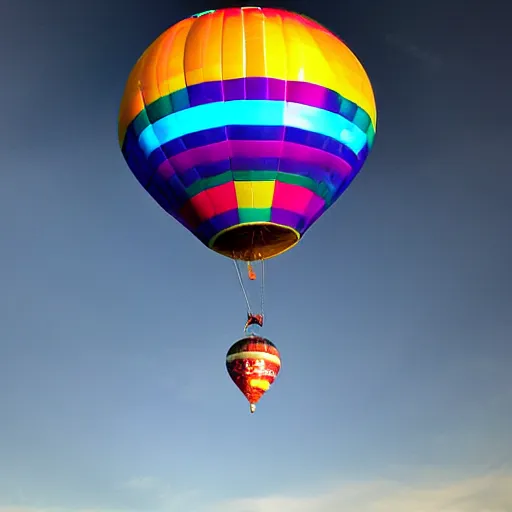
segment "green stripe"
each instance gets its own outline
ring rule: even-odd
[[[246,170],[242,171],[233,171],[234,181],[271,181],[276,180],[278,175],[278,171],[272,170],[267,171],[263,170],[256,170],[258,171],[250,170]]]
[[[209,14],[216,12],[215,10],[208,10],[199,13],[192,16],[190,17],[193,18],[198,18],[203,16]]]
[[[262,222],[267,222],[271,221],[271,208],[238,208],[239,216],[239,223]]]
[[[358,107],[353,118],[352,123],[361,129],[365,133],[367,133],[369,127],[372,123],[370,117],[362,108]]]
[[[367,132],[367,137],[368,147],[369,151],[373,146],[375,137],[375,129],[373,126],[373,124],[370,124],[370,125]]]
[[[229,182],[233,180],[233,173],[229,171],[213,177],[205,178],[199,180],[194,183],[189,187],[186,190],[187,195],[191,198],[203,191]]]
[[[186,192],[189,197],[193,197],[199,193],[208,189],[234,181],[277,181],[288,184],[300,186],[310,190],[330,204],[332,193],[328,186],[324,183],[319,183],[312,179],[304,176],[274,171],[257,170],[259,171],[228,171],[216,176],[199,180],[186,189]]]

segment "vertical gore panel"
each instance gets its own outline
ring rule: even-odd
[[[224,16],[223,36],[222,45],[222,64],[223,66],[222,75],[223,80],[229,80],[245,77],[245,44],[243,31],[242,18],[239,9],[226,9]]]

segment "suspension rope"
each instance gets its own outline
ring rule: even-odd
[[[233,259],[234,266],[235,266],[240,286],[245,298],[248,313],[251,313],[251,310],[249,298],[246,289],[244,285],[242,276],[240,268],[237,260]]]
[[[265,263],[263,259],[261,261],[261,272],[260,293],[260,299],[261,315],[264,315],[264,302],[265,282]]]

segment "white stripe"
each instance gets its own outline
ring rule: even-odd
[[[232,354],[226,357],[226,361],[231,362],[235,360],[246,359],[263,359],[276,364],[280,366],[281,362],[279,357],[275,355],[264,352],[239,352],[241,353]]]

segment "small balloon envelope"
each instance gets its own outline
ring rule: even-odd
[[[281,365],[281,361],[279,352],[275,345],[267,339],[254,335],[243,338],[232,345],[226,356],[226,367],[229,375],[233,381],[244,395],[249,402],[251,413],[255,412],[256,404],[273,383],[279,373]]]

